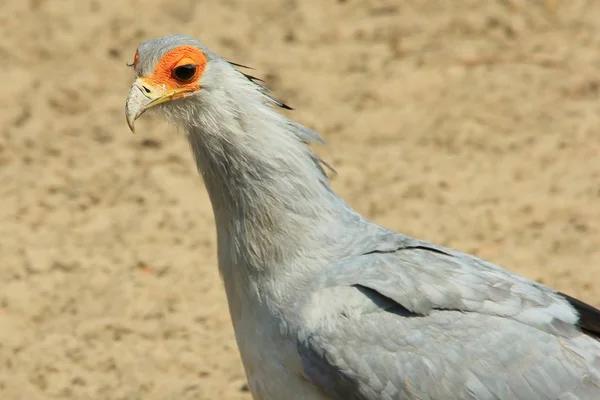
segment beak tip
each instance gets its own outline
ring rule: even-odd
[[[135,128],[134,121],[133,121],[129,118],[127,118],[127,122],[128,126],[131,131],[131,132],[135,134]]]

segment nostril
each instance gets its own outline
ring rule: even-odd
[[[142,86],[143,90],[147,93],[150,93],[150,89],[143,85]]]

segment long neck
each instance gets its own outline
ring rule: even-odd
[[[189,139],[197,164],[212,202],[217,228],[220,267],[226,281],[237,274],[273,274],[281,270],[301,253],[305,255],[307,248],[314,248],[315,256],[323,259],[328,245],[337,239],[331,234],[349,210],[330,188],[328,180],[313,154],[296,134],[299,128],[261,102],[259,95],[250,91],[246,97],[241,96],[238,102],[230,101],[224,106],[204,110],[197,119],[198,123],[187,128]]]

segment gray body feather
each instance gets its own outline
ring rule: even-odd
[[[578,314],[560,294],[475,258],[448,250],[400,239],[404,244],[394,253],[372,253],[345,260],[321,276],[305,308],[308,315],[320,304],[331,304],[331,299],[342,298],[362,305],[348,309],[343,304],[310,330],[301,332],[298,348],[303,360],[304,373],[320,385],[331,399],[483,399],[596,399],[600,392],[600,342],[577,329]]]
[[[184,129],[213,204],[218,238],[219,260],[237,340],[253,397],[262,400],[304,399],[309,400],[500,399],[600,400],[600,344],[596,336],[597,311],[589,306],[584,322],[572,302],[556,291],[523,278],[482,260],[395,233],[369,222],[351,209],[333,192],[318,160],[305,144],[319,139],[317,134],[294,123],[272,109],[273,99],[234,67],[193,39],[173,35],[141,45],[138,76],[148,73],[163,53],[181,44],[192,44],[204,50],[209,61],[200,85],[202,89],[192,97],[156,106],[166,117]]]

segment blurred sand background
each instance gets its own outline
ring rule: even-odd
[[[292,117],[321,132],[329,144],[317,151],[338,170],[333,186],[356,209],[387,227],[475,254],[600,307],[600,1],[283,0],[90,0],[0,0],[0,400],[74,399],[168,399],[249,399],[216,266],[215,236],[210,203],[193,164],[185,138],[165,123],[142,117],[133,136],[124,120],[124,102],[133,76],[124,63],[130,62],[139,42],[170,33],[191,34],[231,60],[254,67],[278,97],[295,107]]]

